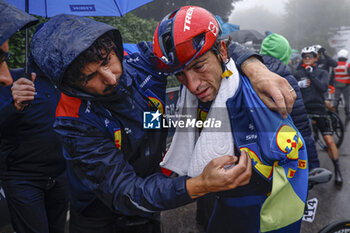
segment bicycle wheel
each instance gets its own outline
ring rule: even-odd
[[[346,221],[340,221],[332,223],[328,225],[318,232],[319,233],[329,233],[346,232],[350,232],[350,220]]]
[[[327,148],[325,143],[323,139],[323,137],[321,132],[315,124],[312,124],[313,135],[315,143],[322,149],[326,151],[327,151]]]
[[[337,114],[333,112],[328,112],[329,116],[330,114],[331,124],[332,122],[333,135],[334,141],[339,149],[342,143],[344,138],[344,127],[342,122],[338,114]]]
[[[333,138],[337,148],[340,148],[344,138],[344,127],[342,122],[338,114],[334,112],[328,111],[328,115],[329,115],[331,121],[331,125],[333,132]],[[326,151],[328,149],[322,135],[322,133],[318,130],[317,126],[313,126],[315,142],[320,146],[320,148]]]

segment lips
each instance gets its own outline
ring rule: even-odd
[[[202,99],[208,95],[209,93],[209,88],[210,87],[206,88],[202,91],[199,92],[195,94],[197,97],[197,98]]]

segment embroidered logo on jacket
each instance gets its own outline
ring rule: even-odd
[[[114,136],[116,147],[121,150],[121,131],[120,129],[116,129],[118,130],[114,131]]]
[[[295,130],[291,127],[287,125],[283,125],[278,131],[276,137],[276,143],[279,149],[285,153],[287,153],[287,158],[293,160],[297,160],[299,157],[299,152],[298,154],[299,149],[303,146],[303,142],[302,141]]]

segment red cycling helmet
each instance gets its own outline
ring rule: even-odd
[[[215,17],[208,11],[200,7],[194,6],[184,6],[174,11],[163,18],[158,25],[154,35],[153,46],[153,52],[162,61],[157,65],[161,68],[166,69],[171,72],[175,72],[181,70],[192,61],[212,48],[216,40],[221,35],[221,28]]]

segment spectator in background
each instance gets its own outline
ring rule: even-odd
[[[349,53],[346,49],[341,49],[337,54],[338,61],[337,66],[338,67],[333,68],[334,74],[335,99],[339,99],[341,94],[343,94],[345,105],[345,109],[346,119],[347,123],[350,119],[350,64],[348,61]],[[338,100],[335,104],[339,104]],[[336,106],[336,110],[337,108],[339,106]]]
[[[316,60],[317,67],[326,71],[330,74],[331,74],[331,70],[332,66],[333,68],[337,66],[337,61],[336,61],[326,53],[326,49],[320,45],[319,44],[317,45],[313,45],[313,48],[314,46],[317,53],[317,62]]]
[[[291,51],[291,55],[290,60],[288,64],[288,68],[289,68],[292,75],[294,75],[296,71],[298,65],[301,61],[301,57],[298,51],[299,50],[293,49]]]
[[[31,80],[24,78],[24,70],[20,69],[9,73],[5,60],[8,50],[8,37],[20,29],[37,21],[35,18],[0,0],[0,42],[2,55],[0,84],[4,87],[0,87],[0,133],[1,137],[0,152],[0,163],[2,167],[3,188],[6,196],[13,229],[17,232],[63,233],[65,229],[66,215],[68,204],[67,188],[65,176],[65,164],[62,154],[61,145],[52,127],[55,114],[55,109],[59,99],[59,92],[32,64],[30,70],[32,71]],[[37,76],[34,72],[39,72]]]
[[[300,90],[297,82],[295,78],[290,72],[287,67],[289,63],[291,55],[291,48],[287,39],[281,35],[274,33],[264,39],[262,43],[262,47],[260,52],[263,56],[263,60],[265,65],[272,71],[287,79],[289,83],[294,89],[296,93],[297,97],[292,109],[291,116],[295,125],[298,129],[302,135],[305,141],[308,154],[309,169],[310,171],[315,168],[318,168],[320,165],[316,148],[308,118],[307,114]]]

